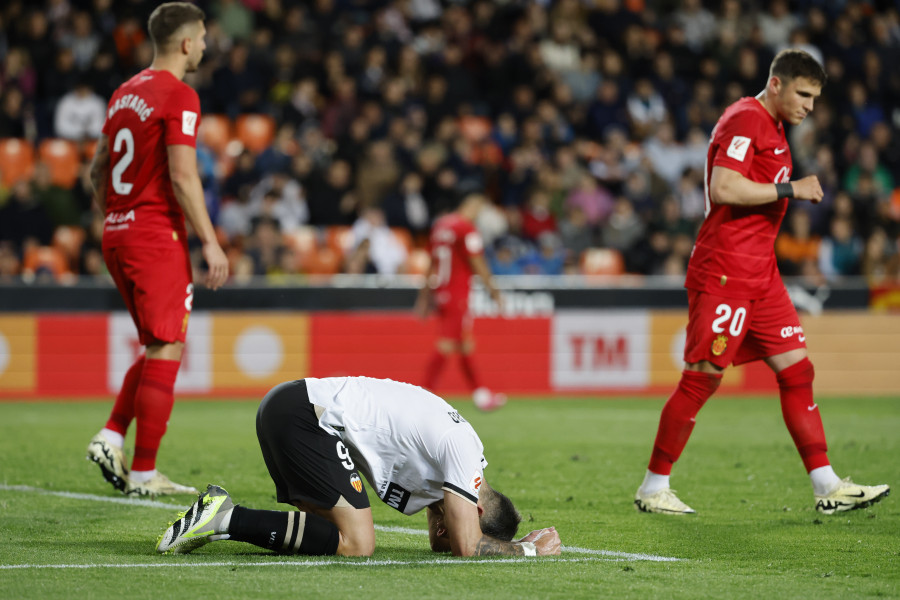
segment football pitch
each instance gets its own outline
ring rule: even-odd
[[[632,496],[644,473],[663,399],[525,399],[490,414],[477,413],[470,402],[453,402],[484,441],[488,482],[511,497],[524,517],[519,533],[555,525],[564,545],[561,557],[459,559],[429,551],[424,513],[408,517],[387,507],[369,489],[377,530],[377,547],[371,559],[278,556],[243,543],[216,542],[185,556],[156,555],[156,538],[192,497],[130,500],[115,492],[83,454],[88,441],[104,422],[112,402],[0,403],[0,598],[275,598],[457,598],[898,598],[900,587],[900,398],[819,398],[835,471],[865,484],[891,483],[895,494],[871,508],[829,517],[815,513],[810,485],[783,423],[777,398],[716,398],[701,411],[695,432],[673,475],[673,486],[698,515],[686,517],[640,514],[633,509]],[[177,401],[159,459],[160,469],[176,481],[202,487],[217,482],[247,507],[279,510],[256,440],[254,422],[257,399],[212,401]]]

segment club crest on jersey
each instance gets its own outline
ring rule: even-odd
[[[726,152],[726,155],[739,161],[743,161],[750,146],[750,138],[743,136],[734,136],[732,139]]]
[[[363,489],[363,486],[360,478],[357,473],[353,473],[350,478],[350,482],[352,487],[357,491],[355,492],[361,493]]]
[[[728,340],[727,336],[723,335],[718,335],[713,342],[711,346],[711,351],[713,355],[718,356],[722,355],[726,349]]]

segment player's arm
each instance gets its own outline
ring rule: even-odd
[[[432,309],[434,287],[437,280],[437,266],[436,261],[432,258],[429,268],[425,276],[423,284],[419,291],[414,308],[414,312],[421,317],[426,318]]]
[[[526,556],[560,554],[560,539],[554,528],[549,528],[532,532],[520,541],[503,541],[482,533],[479,520],[478,507],[460,496],[445,490],[443,506],[443,520],[451,552],[455,556],[488,556],[497,555]]]
[[[783,197],[809,200],[814,203],[818,203],[823,198],[823,191],[816,175],[811,175],[799,180],[788,183],[780,184],[754,182],[735,170],[716,165],[712,170],[710,181],[710,201],[717,204],[739,206],[753,206],[771,203]]]
[[[90,167],[90,178],[93,190],[93,201],[101,213],[105,213],[106,201],[106,192],[108,177],[110,156],[109,152],[108,137],[105,135],[101,135],[98,141],[96,149]]]
[[[494,284],[492,274],[483,254],[475,254],[469,256],[469,263],[474,273],[479,276],[483,284],[488,291],[492,299],[499,304],[502,304],[502,298],[499,291]]]
[[[175,196],[185,215],[202,244],[202,252],[209,268],[206,284],[210,289],[216,289],[226,282],[228,275],[228,261],[217,240],[215,232],[205,205],[205,200],[197,166],[195,149],[188,144],[167,145],[169,172]]]

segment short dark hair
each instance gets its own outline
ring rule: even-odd
[[[163,48],[169,44],[173,35],[185,24],[193,23],[205,20],[205,14],[203,10],[189,2],[168,2],[160,5],[151,13],[148,23],[148,29],[155,48]]]
[[[484,511],[480,517],[480,526],[483,534],[504,541],[511,541],[517,532],[521,517],[512,502],[508,497],[488,486],[484,481],[479,494]]]
[[[822,66],[812,55],[805,51],[797,49],[785,49],[778,53],[772,62],[770,69],[770,77],[777,76],[786,83],[798,78],[805,78],[816,82],[823,88],[827,80],[827,76]]]

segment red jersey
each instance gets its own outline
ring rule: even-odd
[[[192,88],[167,71],[145,69],[120,86],[110,100],[103,132],[109,140],[110,165],[106,196],[106,217],[103,238],[104,246],[155,246],[174,243],[186,244],[186,233],[183,213],[175,197],[169,173],[167,146],[180,144],[195,147],[200,118],[199,97]]]
[[[430,283],[434,289],[436,303],[440,305],[467,301],[470,289],[470,280],[473,273],[469,257],[483,255],[483,241],[473,223],[455,213],[451,213],[438,219],[433,226],[430,238],[434,280]]]
[[[714,128],[708,150],[705,178],[706,216],[698,235],[688,266],[685,287],[719,295],[745,299],[761,298],[779,277],[774,250],[774,243],[789,202],[783,198],[768,204],[745,207],[711,203],[709,188],[713,166],[726,167],[755,182],[764,183],[781,183],[790,181],[792,166],[791,155],[782,124],[774,119],[756,98],[745,97],[728,107]]]

